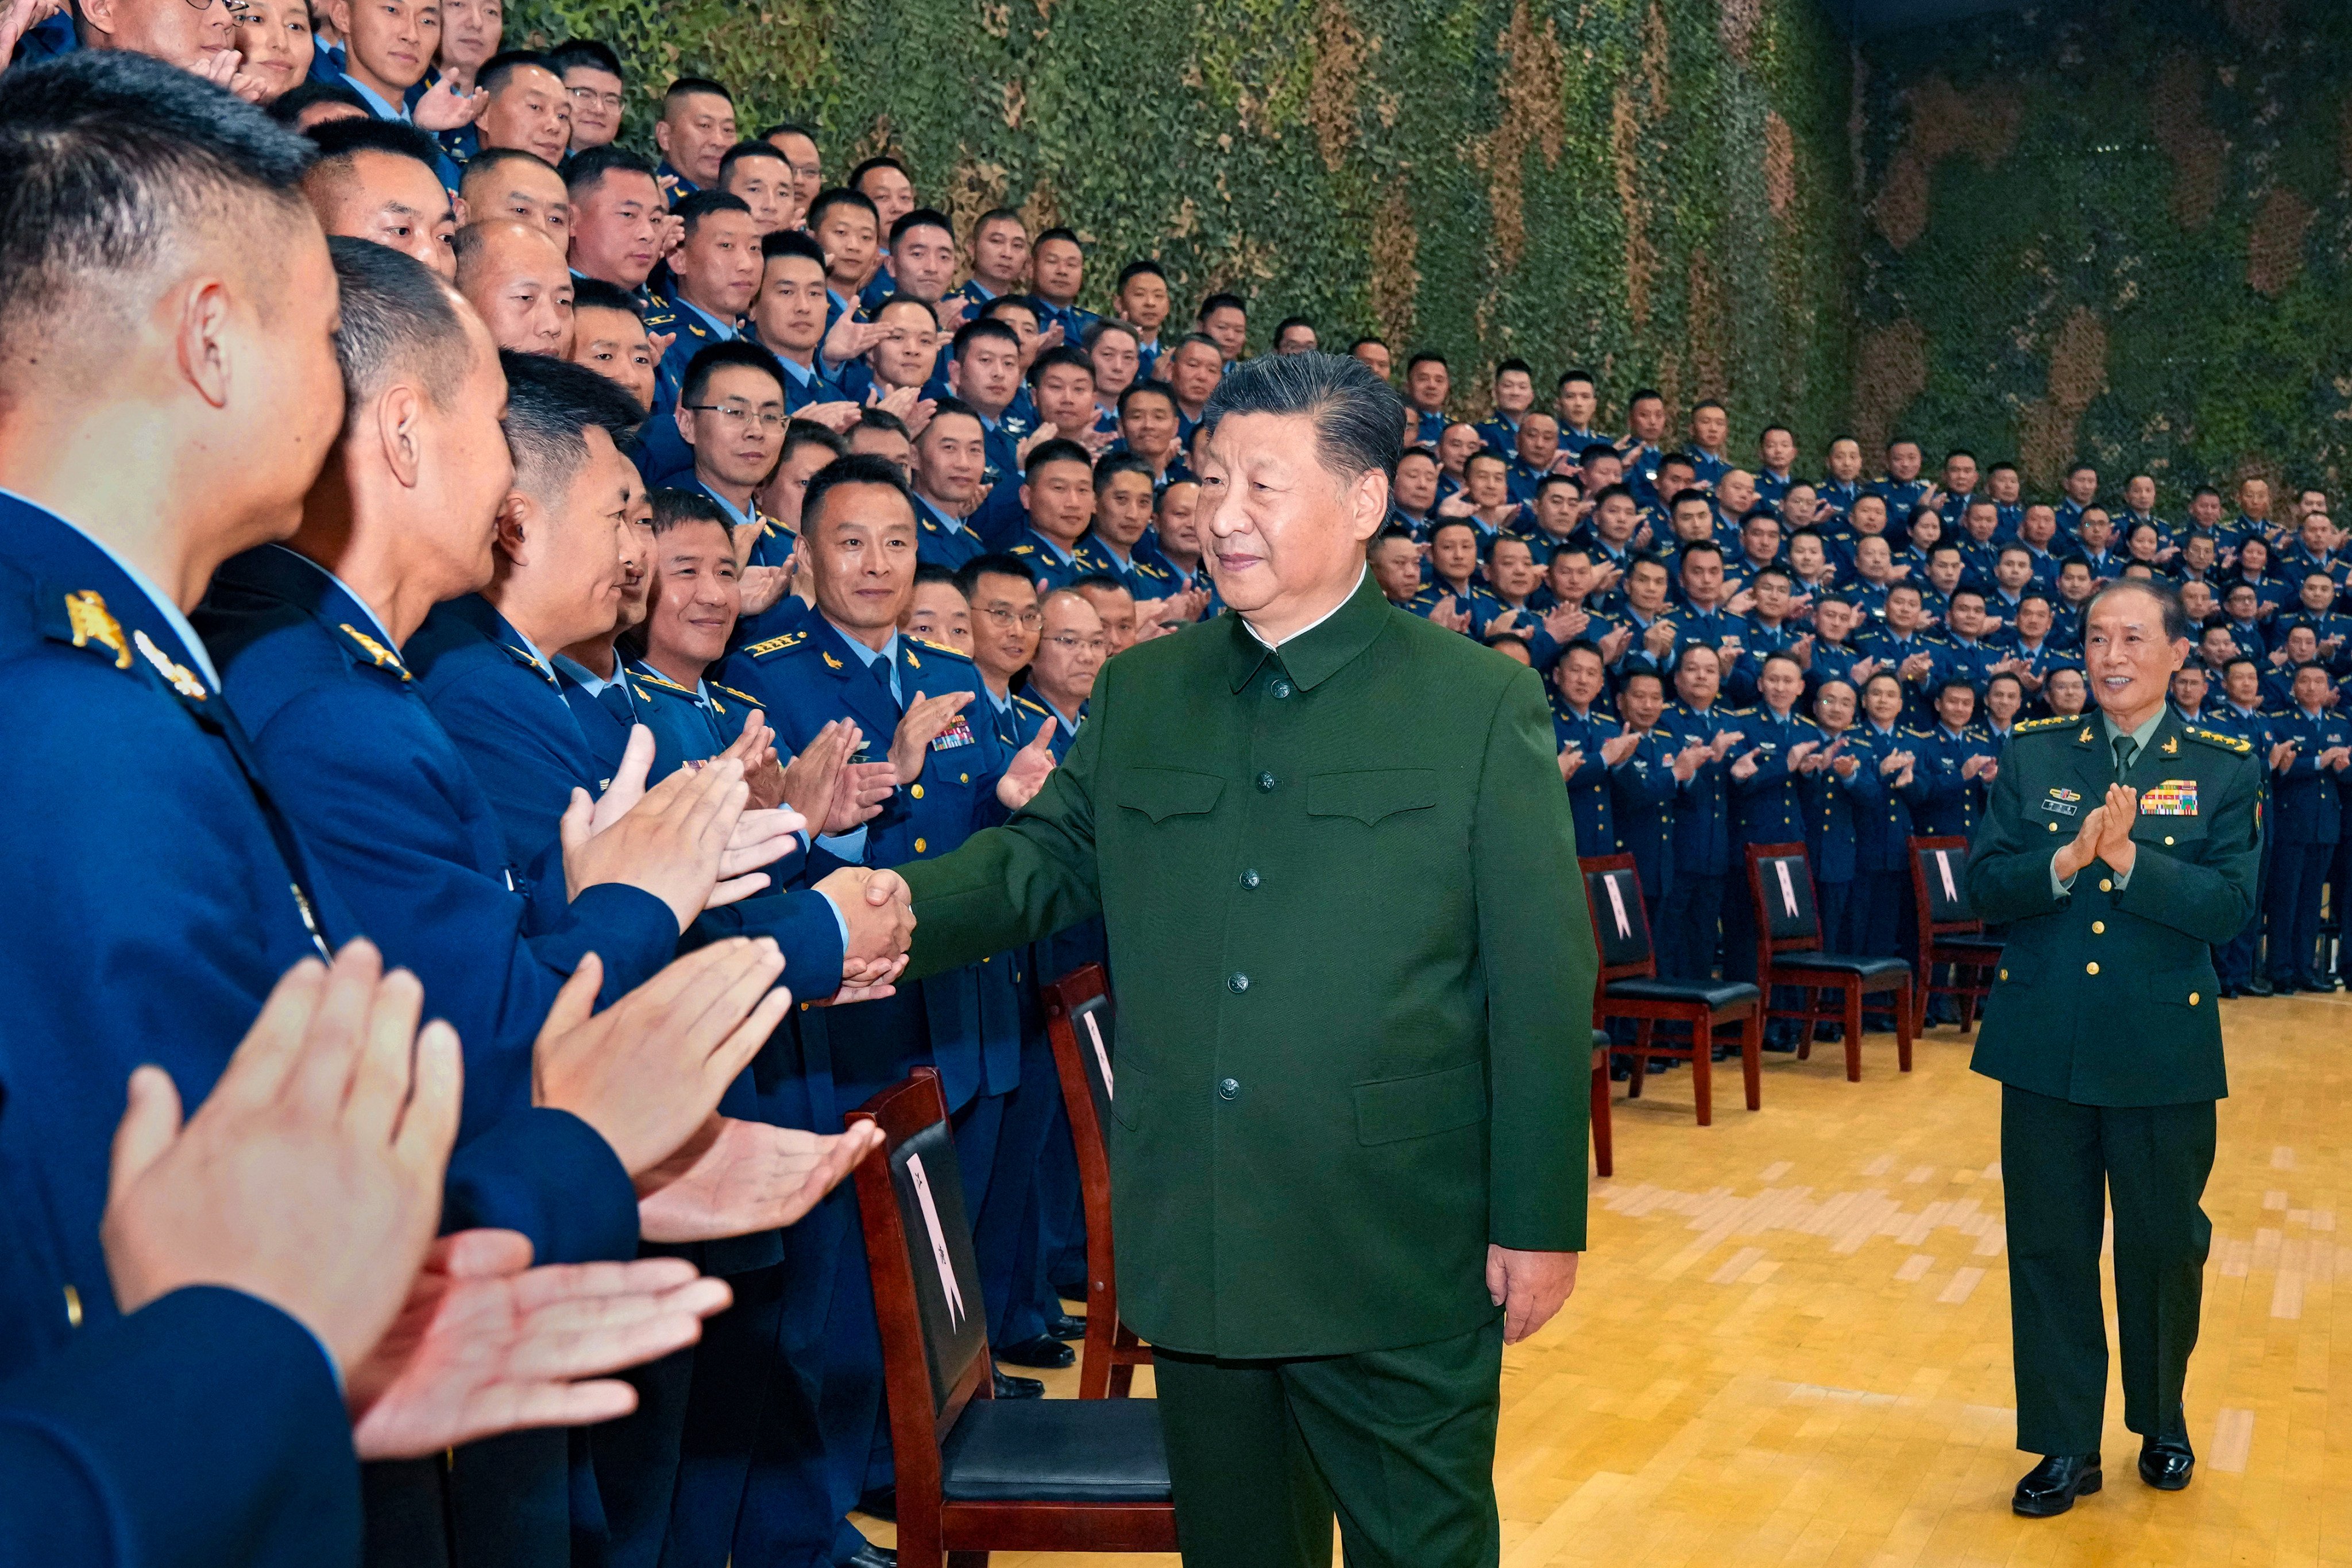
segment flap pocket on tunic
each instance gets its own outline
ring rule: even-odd
[[[1432,769],[1390,769],[1316,774],[1308,778],[1307,809],[1309,816],[1354,817],[1370,826],[1393,814],[1434,806],[1437,799],[1437,773]]]
[[[1433,1073],[1360,1084],[1353,1089],[1359,1142],[1374,1145],[1433,1135],[1475,1124],[1487,1117],[1487,1097],[1482,1063],[1473,1062]]]
[[[1213,809],[1223,790],[1224,781],[1214,775],[1171,769],[1131,768],[1125,772],[1119,782],[1117,796],[1119,805],[1140,811],[1156,824],[1172,816],[1209,813]]]

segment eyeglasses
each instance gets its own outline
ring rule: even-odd
[[[1099,654],[1108,650],[1108,640],[1102,637],[1085,638],[1074,634],[1066,633],[1055,635],[1045,639],[1066,654],[1074,654],[1083,649]]]
[[[981,607],[982,613],[1000,626],[1009,626],[1016,623],[1025,630],[1034,630],[1042,625],[1042,612],[1034,607],[1017,612],[1002,605],[985,605]]]
[[[688,406],[691,411],[715,413],[724,421],[739,426],[748,425],[760,428],[772,429],[782,428],[790,416],[782,411],[767,409],[755,409],[738,405],[699,405]]]
[[[247,0],[220,0],[223,7],[233,19],[242,20],[247,16],[251,8]],[[207,11],[212,7],[215,0],[185,0],[191,8],[200,13]]]
[[[572,98],[584,104],[599,104],[608,110],[617,114],[623,110],[625,96],[619,91],[604,91],[583,86],[575,86],[568,89]]]

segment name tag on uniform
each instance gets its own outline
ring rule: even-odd
[[[936,752],[977,743],[976,737],[964,716],[959,712],[946,729],[930,742],[930,749]]]
[[[2063,788],[2053,788],[2042,804],[2042,809],[2052,813],[2070,816],[2079,816],[2080,795],[2076,792]]]
[[[2163,816],[2193,816],[2198,815],[2198,781],[2191,780],[2166,780],[2142,793],[2139,798],[2139,810],[2146,815]]]

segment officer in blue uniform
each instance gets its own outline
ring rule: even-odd
[[[2330,685],[2326,668],[2314,661],[2295,669],[2292,704],[2272,719],[2273,739],[2294,748],[2274,773],[2272,876],[2265,900],[2270,936],[2270,984],[2280,994],[2334,989],[2322,976],[2317,947],[2322,889],[2341,836],[2347,767],[2352,764],[2352,721],[2326,705]]]
[[[1912,907],[1908,840],[1916,830],[1913,813],[1925,805],[1928,792],[1921,732],[1903,722],[1906,696],[1901,681],[1892,671],[1878,670],[1862,681],[1861,713],[1851,734],[1880,791],[1877,805],[1857,816],[1856,879],[1851,919],[1862,946],[1851,951],[1876,956],[1907,956],[1906,910]]]
[[[1708,747],[1709,754],[1683,785],[1675,809],[1673,873],[1658,920],[1661,973],[1674,978],[1700,979],[1713,974],[1726,900],[1734,869],[1727,757],[1745,732],[1738,719],[1717,702],[1722,659],[1712,647],[1699,643],[1681,649],[1673,665],[1677,699],[1667,705],[1658,725],[1677,751],[1694,743]]]
[[[1815,886],[1823,948],[1832,952],[1853,953],[1864,951],[1856,944],[1864,934],[1856,921],[1862,907],[1860,848],[1864,824],[1878,810],[1885,789],[1872,750],[1857,731],[1858,700],[1853,684],[1841,678],[1820,681],[1813,687],[1812,715],[1822,739],[1822,765],[1805,776],[1802,788],[1805,837]]]
[[[0,1380],[36,1371],[81,1339],[92,1356],[135,1373],[100,1240],[111,1139],[134,1066],[161,1066],[191,1110],[204,1100],[282,972],[359,929],[270,792],[174,591],[195,597],[205,563],[252,536],[245,520],[292,516],[334,439],[342,405],[329,341],[337,290],[327,251],[308,218],[282,216],[310,153],[299,140],[164,62],[124,51],[81,51],[0,88],[0,139],[34,153],[0,165],[0,198],[29,226],[0,263],[0,328],[53,345],[5,369],[12,458],[0,478],[0,731],[7,735],[1,843],[14,873],[42,896],[13,903],[0,951],[0,1000],[9,1019],[0,1076]],[[225,1406],[208,1440],[170,1446],[144,1393],[108,1394],[87,1435],[99,1446],[135,1434],[146,1447],[124,1509],[170,1500],[163,1535],[137,1540],[137,1559],[295,1564],[354,1560],[351,1507],[277,1512],[221,1552],[206,1550],[207,1509],[229,1504],[258,1464],[316,1432],[256,1376],[249,1426]],[[522,1229],[543,1261],[631,1255],[638,1222],[628,1173],[594,1130],[562,1110],[524,1110],[459,1148],[445,1187],[444,1223]],[[284,359],[272,375],[229,378],[218,405],[145,374],[172,353],[145,308],[120,326],[84,292],[31,286],[70,267],[105,290],[167,288],[141,262],[107,261],[124,208],[172,253],[209,254],[265,243],[276,262],[266,302],[235,268],[222,285],[228,310],[276,311]],[[62,466],[61,455],[107,442],[131,401],[152,410],[142,439],[121,447],[100,486]],[[107,208],[81,207],[60,174],[104,159],[114,184]],[[222,421],[270,428],[285,444],[272,459],[215,437]],[[268,1351],[256,1326],[220,1319],[208,1326],[222,1352]],[[229,198],[192,207],[176,198],[193,163]],[[19,1410],[47,1398],[39,1383],[16,1384]],[[9,1460],[11,1496],[40,1481]],[[93,1542],[55,1561],[105,1562]],[[61,1513],[71,1499],[40,1490]]]
[[[1919,771],[1927,784],[1927,800],[1917,815],[1919,831],[1924,835],[1968,837],[1973,833],[1998,766],[1999,746],[1972,723],[1976,704],[1976,689],[1964,679],[1952,679],[1935,689],[1936,722],[1915,736],[1920,746]]]
[[[758,700],[784,750],[798,750],[825,723],[849,717],[875,740],[860,761],[896,760],[901,784],[877,817],[824,847],[845,860],[885,867],[941,855],[1003,816],[1023,776],[1032,793],[1048,769],[1042,747],[1010,752],[986,721],[982,679],[967,655],[899,635],[896,626],[913,588],[918,534],[910,500],[895,464],[855,455],[832,463],[811,481],[803,508],[803,549],[810,552],[820,613],[797,632],[742,649],[725,667],[726,680]],[[983,1204],[1005,1097],[1018,1086],[1022,1041],[1018,1005],[1009,970],[994,959],[929,978],[887,998],[798,1015],[812,1071],[823,1073],[835,1112],[850,1110],[920,1065],[936,1066],[957,1131],[958,1155],[971,1205]],[[845,1517],[870,1488],[890,1484],[887,1466],[867,1463],[883,1440],[879,1352],[860,1237],[845,1194],[821,1208],[811,1245],[830,1247],[831,1295],[814,1333],[783,1345],[785,1356],[816,1388],[830,1508],[824,1518],[782,1500],[746,1502],[762,1526],[759,1560],[833,1547],[854,1552]]]
[[[1623,725],[1596,707],[1605,689],[1605,676],[1599,649],[1588,641],[1570,642],[1552,668],[1554,691],[1551,707],[1565,782],[1575,822],[1577,850],[1581,857],[1618,854],[1621,847],[1614,821],[1617,772],[1629,763],[1641,740],[1622,742]]]
[[[1679,766],[1679,742],[1657,725],[1665,705],[1663,678],[1647,667],[1628,671],[1618,680],[1618,704],[1625,732],[1639,737],[1638,748],[1612,779],[1617,787],[1613,816],[1620,846],[1634,858],[1653,930],[1654,955],[1662,932],[1661,915],[1672,883],[1675,808],[1683,784],[1696,768]]]
[[[1029,520],[1005,552],[1021,560],[1035,580],[1049,588],[1067,588],[1080,577],[1096,574],[1117,574],[1117,563],[1097,548],[1090,527],[1095,502],[1092,458],[1076,443],[1057,437],[1039,444],[1029,453],[1019,497]]]
[[[1776,652],[1762,660],[1758,679],[1759,705],[1736,714],[1739,737],[1733,746],[1726,773],[1732,812],[1728,869],[1730,879],[1724,916],[1726,978],[1753,980],[1757,973],[1755,910],[1746,872],[1746,846],[1805,841],[1804,768],[1822,743],[1819,729],[1798,709],[1804,691],[1804,671],[1793,656]]]

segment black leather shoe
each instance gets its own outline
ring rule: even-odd
[[[2244,984],[2243,989],[2247,994],[2259,997],[2266,997],[2274,994],[2273,987],[2269,981],[2259,976],[2248,980]]]
[[[874,1489],[862,1494],[857,1504],[857,1510],[874,1518],[895,1521],[895,1486]]]
[[[2145,1439],[2138,1460],[2138,1469],[2141,1479],[2148,1485],[2158,1489],[2175,1491],[2184,1489],[2192,1479],[2196,1457],[2186,1436]]]
[[[1037,1368],[1062,1368],[1074,1364],[1076,1352],[1067,1345],[1050,1336],[1042,1335],[1035,1338],[996,1349],[996,1360],[1012,1364]]]
[[[1087,1321],[1086,1317],[1064,1312],[1045,1321],[1045,1330],[1047,1337],[1063,1341],[1082,1341],[1087,1332]]]
[[[898,1560],[894,1550],[867,1542],[849,1561],[846,1568],[897,1568]]]
[[[2098,1492],[2103,1483],[2100,1456],[2095,1452],[2088,1455],[2046,1457],[2019,1482],[2012,1498],[2012,1510],[2019,1515],[2036,1518],[2051,1517],[2069,1510],[2076,1498]]]
[[[1040,1380],[1011,1375],[999,1369],[993,1372],[993,1394],[997,1399],[1020,1399],[1043,1398],[1045,1384]]]

